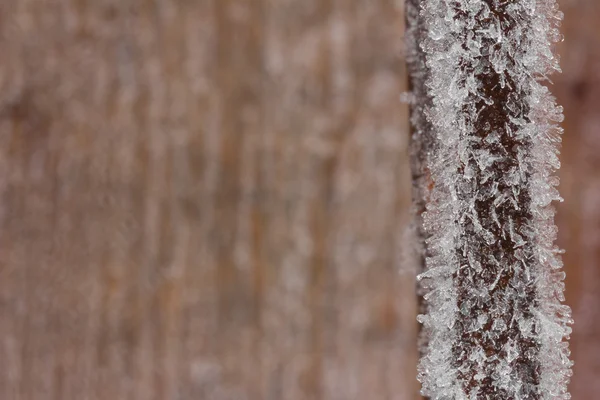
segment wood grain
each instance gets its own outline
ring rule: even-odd
[[[565,111],[563,145],[561,159],[562,165],[560,173],[561,184],[559,189],[565,201],[558,206],[559,245],[565,249],[566,291],[567,302],[571,305],[575,322],[570,346],[575,363],[570,388],[574,400],[595,398],[600,388],[600,282],[600,174],[600,110],[598,106],[600,99],[600,31],[597,22],[600,17],[600,4],[592,0],[562,0],[561,8],[565,15],[562,31],[566,40],[558,46],[563,73],[554,77],[555,86],[553,90]]]
[[[175,1],[121,0],[9,0],[0,4],[0,175],[0,399],[208,399],[409,399],[417,397],[414,271],[406,266],[410,251],[404,237],[411,195],[407,156],[407,110],[397,101],[406,81],[402,54],[403,17],[401,7],[393,0],[320,1],[220,0]]]
[[[0,2],[0,376],[0,400],[133,399],[281,400],[417,399],[414,276],[405,228],[409,221],[410,183],[407,150],[407,109],[397,98],[407,88],[402,50],[403,18],[400,2],[389,0],[164,0],[7,0]],[[599,258],[600,254],[600,150],[599,77],[600,7],[596,0],[563,0],[565,42],[559,47],[564,74],[554,77],[554,90],[566,114],[561,176],[562,203],[558,215],[561,245],[566,248],[567,296],[576,320],[571,346],[575,363],[572,387],[573,399],[593,399],[600,388]]]

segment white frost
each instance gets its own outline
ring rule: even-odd
[[[570,399],[566,387],[572,370],[566,340],[571,332],[570,309],[563,304],[564,276],[558,250],[554,246],[556,230],[551,202],[561,200],[557,190],[558,180],[553,174],[559,166],[557,146],[562,130],[555,124],[562,121],[562,111],[542,82],[559,67],[551,49],[552,42],[562,39],[556,27],[562,15],[553,0],[423,0],[420,16],[409,15],[411,25],[423,24],[428,36],[419,37],[426,61],[426,87],[432,103],[421,110],[433,128],[434,143],[427,158],[427,166],[434,183],[423,219],[427,240],[427,270],[418,277],[429,292],[426,296],[428,313],[418,317],[428,335],[428,347],[419,365],[419,379],[422,383],[422,393],[432,399],[468,399],[489,398],[480,391],[493,387],[498,398],[531,399]],[[490,87],[486,70],[499,77],[493,88],[501,88],[507,99],[501,104],[489,95]],[[500,127],[494,127],[495,120],[498,107],[507,115]],[[497,351],[485,351],[478,343],[499,346]],[[527,365],[540,372],[526,377]],[[518,335],[518,339],[506,339],[507,333]]]

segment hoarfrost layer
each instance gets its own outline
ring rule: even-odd
[[[558,167],[557,147],[561,132],[556,123],[562,121],[562,112],[542,82],[551,73],[559,69],[550,44],[560,39],[557,26],[561,16],[554,0],[423,0],[421,17],[427,33],[421,44],[428,70],[427,91],[433,103],[424,109],[436,139],[426,162],[434,183],[423,219],[427,238],[427,270],[419,277],[427,289],[428,313],[418,316],[428,334],[428,349],[419,366],[419,378],[423,385],[423,394],[434,399],[569,399],[566,389],[571,367],[566,339],[570,333],[570,309],[563,304],[564,275],[558,249],[554,245],[556,233],[552,200],[561,200],[556,189],[558,181],[553,174]]]
[[[419,48],[419,44],[427,37],[427,32],[420,14],[419,0],[407,0],[405,10],[407,21],[406,41],[407,47],[406,58],[410,75],[410,117],[411,135],[410,156],[412,175],[412,198],[413,206],[411,210],[413,239],[416,255],[415,262],[418,273],[423,272],[425,265],[426,248],[425,243],[426,234],[423,224],[422,216],[429,198],[431,183],[431,178],[427,168],[427,158],[433,146],[433,134],[431,125],[425,114],[425,110],[431,107],[431,102],[425,84],[428,74],[426,64],[425,53]],[[427,330],[421,329],[419,336],[419,352],[423,356],[427,350]],[[424,288],[420,284],[417,289],[419,297],[419,313],[427,313],[427,303],[423,300]]]

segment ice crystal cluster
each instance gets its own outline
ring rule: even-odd
[[[418,277],[426,289],[426,312],[418,317],[429,339],[418,369],[423,394],[434,399],[569,399],[566,387],[572,369],[566,340],[570,333],[570,309],[563,304],[564,276],[559,251],[554,245],[556,234],[552,201],[559,200],[555,170],[559,167],[557,151],[561,130],[556,124],[562,120],[562,111],[543,83],[549,74],[560,69],[550,47],[561,38],[557,28],[561,17],[554,0],[420,0],[419,12],[407,15],[424,60],[420,77],[413,71],[413,81],[423,79],[428,101],[416,102],[417,112],[426,117],[433,139],[428,145],[425,169],[431,174],[432,187],[428,194],[423,220],[427,249],[426,270]]]
[[[432,127],[426,116],[422,111],[431,107],[431,99],[427,92],[426,84],[428,73],[424,52],[420,50],[419,45],[425,37],[427,33],[424,26],[421,22],[419,0],[406,0],[405,12],[408,20],[414,22],[408,24],[406,33],[407,41],[406,58],[410,74],[410,93],[408,101],[411,106],[410,121],[411,132],[410,159],[412,175],[412,200],[413,206],[411,212],[412,219],[411,230],[413,234],[413,245],[416,257],[413,261],[417,264],[417,271],[422,271],[426,254],[425,240],[427,235],[423,225],[422,215],[425,210],[431,186],[431,178],[427,168],[427,159],[433,145]],[[427,313],[427,303],[423,300],[424,289],[423,285],[418,285],[419,313]],[[422,329],[419,336],[419,349],[426,349],[427,343],[427,332]]]

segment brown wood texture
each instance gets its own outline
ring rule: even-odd
[[[597,399],[600,392],[600,106],[600,2],[593,0],[563,0],[560,7],[565,14],[562,31],[566,40],[558,46],[563,73],[553,77],[555,84],[553,90],[565,111],[563,144],[561,153],[560,191],[565,201],[558,206],[557,222],[559,229],[559,245],[565,249],[566,291],[567,303],[572,307],[574,322],[570,346],[575,363],[570,388],[574,400]]]
[[[392,0],[163,0],[7,0],[0,5],[0,399],[278,400],[293,399],[411,399],[417,397],[414,272],[404,266],[410,254],[405,235],[410,197],[410,178],[407,155],[407,109],[398,101],[406,80],[402,54],[403,16],[399,2]]]
[[[406,227],[410,219],[407,109],[397,99],[406,88],[402,44],[404,20],[399,0],[6,0],[0,2],[0,338],[0,399],[276,400],[417,399],[414,273]],[[600,7],[596,0],[563,0],[565,42],[559,48],[565,73],[555,77],[555,91],[566,113],[561,192],[565,198],[558,215],[561,245],[566,248],[567,296],[576,320],[571,348],[576,361],[572,386],[573,399],[594,399],[600,389],[600,119],[599,109]]]

